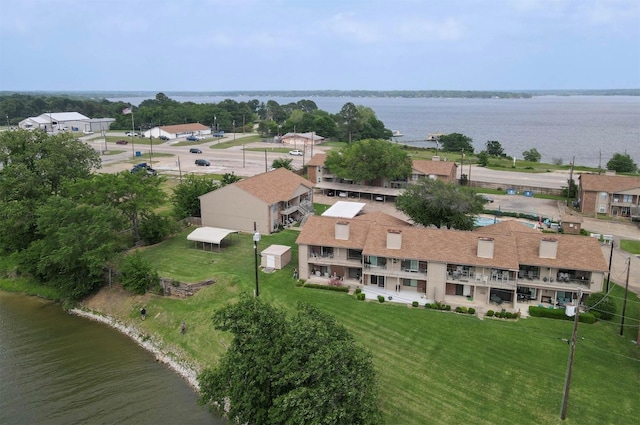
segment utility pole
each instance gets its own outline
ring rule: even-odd
[[[460,180],[462,180],[463,170],[464,153],[464,149],[462,149],[461,162],[461,173]]]
[[[572,179],[573,174],[573,170],[575,161],[575,157],[574,155],[571,163],[570,174],[570,175],[568,183],[567,194],[567,206],[569,206],[569,202],[572,184],[573,182],[573,177]]]
[[[612,238],[611,243],[611,247],[608,272],[607,278],[606,291],[608,294],[609,290],[610,277],[612,265],[612,260],[614,245],[615,242]]]
[[[629,257],[627,261],[627,272],[625,288],[625,292],[623,304],[622,314],[621,321],[620,336],[623,336],[624,326],[626,307],[627,302],[628,290],[630,271],[631,258]]]
[[[599,158],[598,173],[600,176],[602,168],[601,167],[601,148],[599,151]]]
[[[253,236],[254,248],[255,272],[255,296],[259,298],[259,293],[258,272],[258,243],[260,240],[260,235],[257,230],[257,224],[254,220],[254,232]]]
[[[575,311],[573,331],[571,340],[570,345],[570,351],[567,369],[567,373],[565,381],[564,390],[563,400],[561,412],[561,418],[563,421],[566,417],[570,386],[573,364],[577,334],[579,318],[579,304],[582,297],[582,289],[578,288],[577,298],[575,302]]]

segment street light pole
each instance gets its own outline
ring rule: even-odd
[[[257,224],[254,220],[254,232],[253,236],[254,248],[255,272],[255,296],[258,297],[259,295],[258,271],[258,243],[260,240],[260,235],[257,231]]]
[[[235,133],[235,121],[234,119],[232,123],[233,129],[233,139],[235,143],[236,134]]]

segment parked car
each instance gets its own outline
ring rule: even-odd
[[[144,170],[148,175],[157,175],[157,171],[155,170],[150,166],[146,163],[141,163],[137,164],[132,168],[131,173],[141,172],[140,171],[140,170]]]
[[[327,196],[332,197],[335,195],[334,191],[331,190],[327,192]]]
[[[93,135],[94,133],[93,131],[89,130],[85,130],[84,129],[83,134],[88,135]]]
[[[124,134],[128,137],[135,137],[139,136],[139,134],[135,132],[127,132]]]
[[[190,141],[196,141],[200,140],[197,136],[193,135],[191,135],[185,138],[187,139],[185,140]]]
[[[191,148],[189,153],[200,154],[202,153],[201,149],[197,148]]]
[[[121,145],[127,145],[128,143],[128,141],[123,139],[116,141],[116,144]]]
[[[494,202],[493,198],[489,197],[488,195],[482,194],[481,196],[485,202],[491,203]]]
[[[298,149],[289,151],[289,155],[299,156],[303,156],[305,154],[300,150],[296,150]]]
[[[348,197],[348,193],[346,192],[339,192],[339,197],[344,197],[344,198]]]
[[[210,162],[208,160],[202,159],[196,159],[195,161],[195,165],[200,166],[210,166]]]
[[[168,141],[169,139],[169,137],[165,135],[161,135],[160,137],[159,135],[159,139],[164,141]]]

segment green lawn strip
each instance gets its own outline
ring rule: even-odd
[[[628,253],[636,255],[636,254],[640,254],[640,241],[634,240],[621,240],[620,243],[620,248]]]
[[[259,273],[260,296],[263,300],[292,310],[298,301],[309,303],[337,318],[372,355],[380,386],[380,403],[385,415],[385,423],[421,424],[426,423],[516,423],[521,424],[558,423],[569,348],[562,338],[571,338],[572,322],[533,318],[510,321],[491,319],[480,320],[474,316],[440,312],[390,303],[363,302],[343,293],[297,287],[291,276],[297,257],[297,247],[292,254],[293,262],[282,270],[271,273]],[[186,236],[191,229],[187,229],[169,241],[143,250],[142,254],[153,260],[161,275],[187,281],[215,279],[217,283],[200,291],[193,297],[183,300],[155,298],[149,304],[150,318],[157,317],[142,324],[149,332],[159,334],[169,344],[205,365],[213,365],[228,346],[229,336],[213,330],[210,319],[214,311],[237,298],[241,292],[252,293],[255,287],[252,235],[231,235],[220,253],[187,248]],[[598,323],[579,326],[580,341],[577,349],[567,423],[630,423],[636,419],[637,407],[633,402],[640,379],[640,353],[629,341],[618,337],[612,324]],[[260,251],[274,243],[295,247],[296,231],[284,231],[274,235],[263,237],[259,245]],[[186,320],[188,330],[186,335],[179,334],[179,323]]]
[[[228,135],[225,135],[224,142],[221,141],[209,146],[212,149],[224,149],[236,146],[240,146],[252,143],[261,142],[262,140],[261,136],[255,135],[244,137],[238,138],[234,141],[231,134]]]

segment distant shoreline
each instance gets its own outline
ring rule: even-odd
[[[289,97],[293,98],[316,97],[383,98],[498,98],[502,99],[517,98],[530,98],[536,96],[640,96],[640,88],[628,89],[615,89],[585,89],[563,90],[248,90],[226,91],[182,91],[163,90],[120,91],[104,90],[80,91],[47,91],[43,90],[23,91],[0,91],[0,95],[22,94],[51,96],[56,95],[87,98],[142,97],[154,98],[156,94],[161,92],[169,96],[185,96],[198,97],[202,96],[235,97]]]

